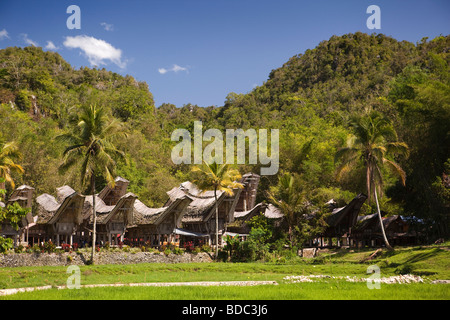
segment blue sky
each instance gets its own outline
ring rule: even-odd
[[[415,43],[424,37],[433,37],[450,34],[450,0],[413,1],[379,0],[321,1],[279,0],[275,1],[257,0],[197,0],[175,1],[168,0],[126,1],[27,0],[0,0],[0,47],[36,45],[57,52],[75,68],[96,65],[121,74],[130,74],[138,80],[147,82],[154,97],[156,107],[165,101],[179,106],[189,103],[205,106],[213,105],[222,106],[229,92],[246,93],[265,82],[271,70],[279,67],[291,57],[314,47],[321,41],[337,35],[359,31],[383,33],[399,40],[407,40]],[[381,30],[369,30],[366,25],[368,5],[377,4],[381,10]],[[71,14],[66,13],[67,7],[73,4],[81,8],[81,29],[68,29],[66,23]]]

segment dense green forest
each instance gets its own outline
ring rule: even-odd
[[[340,204],[348,203],[357,193],[366,192],[364,169],[358,168],[341,173],[339,180],[335,172],[341,163],[335,161],[335,153],[346,145],[353,130],[352,119],[375,111],[390,120],[397,134],[397,139],[409,146],[409,157],[394,156],[391,160],[399,164],[406,174],[405,186],[389,169],[383,168],[382,209],[385,213],[419,217],[426,223],[430,239],[449,236],[450,188],[444,179],[450,172],[450,36],[441,36],[431,40],[425,38],[415,44],[379,34],[356,33],[330,37],[315,48],[293,57],[282,66],[270,72],[265,83],[246,94],[228,93],[222,106],[200,107],[189,103],[179,108],[167,102],[156,108],[148,84],[103,69],[73,68],[57,53],[34,47],[0,49],[0,146],[11,141],[16,141],[22,156],[19,162],[25,170],[24,174],[13,174],[17,185],[23,183],[36,187],[36,194],[55,193],[55,188],[67,184],[86,194],[89,186],[80,186],[79,171],[74,169],[62,174],[57,170],[62,162],[64,146],[54,138],[69,129],[81,106],[93,104],[104,107],[110,118],[119,119],[128,134],[119,140],[116,147],[125,152],[125,159],[118,160],[116,173],[131,181],[129,189],[150,206],[161,206],[166,200],[166,191],[191,177],[190,166],[172,164],[171,149],[177,143],[170,140],[172,131],[177,128],[192,130],[194,121],[203,120],[203,129],[251,128],[280,129],[280,170],[278,175],[262,177],[257,200],[264,200],[269,189],[277,184],[279,175],[287,172],[292,174],[309,202],[318,206],[333,198]],[[259,173],[259,165],[241,165],[235,167],[242,173],[250,171]],[[366,202],[362,213],[375,212],[374,204]],[[96,180],[97,192],[105,185],[105,179],[99,175]]]

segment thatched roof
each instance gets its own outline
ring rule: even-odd
[[[240,228],[244,226],[246,222],[256,215],[264,211],[267,204],[263,203],[258,203],[258,204],[254,206],[251,210],[243,211],[235,211],[234,213],[234,217],[233,222],[229,223],[228,226],[229,230],[234,231],[238,231],[239,229]]]
[[[389,229],[390,225],[395,222],[398,221],[404,222],[400,215],[392,215],[394,216],[385,217],[384,216],[382,220],[383,222],[383,226],[384,224],[385,229]]]
[[[56,189],[57,196],[57,200],[61,203],[64,199],[73,194],[77,192],[69,186],[67,185],[65,185]]]
[[[178,198],[182,197],[187,196],[186,193],[179,188],[178,187],[174,187],[169,191],[165,193],[169,196],[169,200],[166,202],[165,206],[166,206],[177,199]]]
[[[274,219],[279,219],[284,217],[283,213],[280,210],[280,209],[269,203],[264,212],[264,214],[267,218]]]
[[[166,212],[169,207],[154,208],[150,208],[148,207],[143,203],[139,200],[137,199],[134,204],[133,217],[133,224],[135,225],[139,225],[154,224],[157,219]]]
[[[27,185],[21,185],[13,191],[7,202],[7,204],[12,204],[12,202],[21,201],[23,202],[26,201],[26,205],[22,203],[23,206],[28,207],[30,208],[32,204],[32,196],[35,189],[34,188]]]
[[[369,227],[373,229],[378,230],[380,227],[379,218],[377,213],[374,213],[374,214],[362,216],[358,217],[358,222],[355,228],[355,231],[359,231],[360,232]],[[398,220],[404,222],[400,215],[394,215],[392,216],[386,217],[382,217],[383,225],[386,231],[390,226],[391,224]]]
[[[13,196],[15,197],[10,197],[12,198],[8,199],[8,203],[19,201],[27,201],[28,199],[27,197],[21,196]]]
[[[53,196],[50,195],[45,193],[41,195],[36,198],[36,203],[38,204],[37,213],[38,218],[37,223],[40,224],[44,224],[48,222],[48,221],[56,212],[59,209],[60,205]]]
[[[234,212],[234,218],[240,220],[246,220],[250,218],[256,213],[263,209],[262,206],[264,206],[265,208],[266,205],[262,203],[258,203],[258,204],[254,206],[255,207],[250,210],[244,211],[238,211]]]
[[[8,207],[6,206],[11,205],[15,202],[18,202],[21,207],[27,208],[31,208],[32,204],[32,196],[35,189],[27,185],[21,185],[13,191],[10,197],[6,202],[0,202],[0,207],[3,208]],[[30,210],[25,217],[22,217],[18,223],[19,228],[27,227],[34,223],[33,216]]]
[[[185,222],[202,222],[208,219],[210,215],[211,215],[215,208],[215,202],[214,191],[202,191],[197,188],[192,182],[187,181],[182,183],[179,188],[174,188],[167,192],[170,200],[165,204],[168,205],[176,199],[184,196],[188,196],[192,201],[185,210],[182,221]],[[226,195],[223,191],[217,191],[217,195],[218,205],[223,201]]]
[[[157,224],[161,223],[166,216],[172,213],[176,214],[179,218],[185,209],[192,201],[191,197],[184,195],[177,197],[166,206],[159,208],[150,208],[140,201],[136,200],[134,204],[133,219],[135,225],[142,225]]]
[[[111,188],[108,184],[98,193],[98,197],[105,201],[106,201],[107,197],[112,195],[114,199],[113,204],[121,197],[126,194],[127,188],[130,182],[126,179],[122,177],[118,176],[115,179],[115,187]]]
[[[367,198],[367,196],[363,194],[359,194],[347,205],[344,207],[334,209],[331,214],[327,219],[327,224],[331,227],[335,227],[339,224],[344,221],[347,225],[344,227],[351,227],[356,224],[359,212],[363,204]]]
[[[199,223],[208,221],[214,214],[216,206],[216,202],[214,192],[210,190],[206,191],[199,190],[192,182],[187,181],[180,184],[179,188],[174,188],[166,193],[169,195],[169,199],[166,205],[178,197],[185,195],[189,196],[193,200],[186,209],[182,221],[186,223],[198,222]],[[224,201],[231,201],[231,205],[227,207],[229,212],[226,212],[227,220],[232,221],[234,220],[233,214],[240,197],[242,189],[237,189],[232,196],[228,196],[225,192],[219,190],[216,192],[217,198],[217,206],[221,206]],[[240,182],[247,184],[257,180],[259,181],[259,176],[253,173],[249,173],[244,175]]]
[[[179,189],[181,190],[187,195],[195,197],[199,199],[208,199],[213,198],[214,200],[214,191],[208,190],[207,191],[203,191],[197,188],[197,186],[193,183],[189,181],[188,181],[181,183]],[[223,194],[223,191],[217,191],[216,193],[218,198],[221,194]]]
[[[356,230],[354,231],[361,231],[367,228],[370,224],[375,223],[378,221],[377,213],[376,213],[368,215],[360,216],[357,217],[357,223],[354,229]]]
[[[132,223],[133,216],[132,212],[134,203],[137,198],[137,196],[130,192],[120,198],[116,205],[109,206],[105,204],[103,200],[97,195],[95,195],[95,209],[97,217],[97,224],[106,224],[111,218],[115,214],[120,210],[126,210],[128,223]],[[86,196],[83,211],[83,215],[84,219],[89,219],[89,223],[93,223],[92,209],[93,203],[93,199],[92,195],[90,196]]]
[[[284,217],[280,210],[271,204],[262,202],[255,205],[251,210],[234,212],[234,221],[228,224],[228,231],[238,234],[242,235],[246,234],[250,232],[250,227],[247,223],[254,217],[262,214],[269,219],[280,219]]]
[[[186,211],[183,217],[183,222],[201,222],[206,221],[213,211],[215,210],[216,204],[214,197],[210,198],[198,198],[194,197],[194,199],[186,209]],[[224,192],[218,196],[217,206],[221,203],[225,197]]]
[[[107,214],[113,210],[115,206],[113,205],[109,206],[105,204],[103,200],[97,195],[95,195],[95,210],[97,215]],[[91,208],[92,208],[94,200],[92,195],[87,195],[85,198],[85,207],[83,211],[84,211],[85,218],[90,217],[92,214]]]
[[[57,201],[52,195],[47,194],[43,194],[37,197],[36,201],[38,205],[37,214],[37,224],[55,223],[68,207],[77,209],[78,213],[79,214],[75,214],[76,223],[80,224],[82,220],[81,212],[84,200],[84,197],[78,193],[68,186],[64,186],[57,189],[58,197],[61,201]]]
[[[280,210],[272,204],[268,204],[261,202],[254,206],[255,207],[250,210],[237,212],[234,213],[234,218],[240,220],[247,220],[256,214],[256,213],[261,212],[265,215],[264,216],[270,219],[279,219],[283,217],[285,217],[284,216]]]

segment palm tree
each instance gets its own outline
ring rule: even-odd
[[[388,158],[397,155],[403,155],[408,156],[409,152],[407,144],[397,141],[397,135],[390,121],[377,112],[373,111],[367,115],[352,120],[352,125],[355,134],[347,141],[347,147],[341,148],[335,155],[335,162],[342,161],[337,170],[338,181],[342,173],[362,164],[364,166],[366,174],[366,183],[369,203],[371,200],[371,194],[374,193],[382,233],[385,244],[388,249],[392,250],[386,236],[382,220],[378,199],[377,188],[382,197],[383,177],[382,169],[386,167],[399,177],[403,185],[405,185],[406,175],[403,169],[395,162]]]
[[[76,165],[81,165],[80,179],[83,186],[89,180],[93,202],[92,211],[93,218],[92,245],[91,262],[94,263],[94,259],[96,238],[95,183],[95,178],[96,174],[104,175],[109,185],[114,188],[114,172],[116,164],[114,158],[123,158],[125,154],[115,148],[113,141],[119,136],[124,134],[120,124],[116,119],[107,124],[107,118],[103,108],[93,105],[89,106],[83,106],[77,123],[73,128],[72,132],[66,133],[56,137],[60,140],[68,144],[63,154],[64,157],[63,162],[59,168],[61,173],[65,172],[70,168]]]
[[[214,191],[215,205],[215,257],[217,260],[218,252],[218,210],[217,191],[224,192],[231,197],[234,193],[233,189],[241,188],[245,187],[242,184],[237,182],[241,177],[240,173],[235,169],[231,168],[229,164],[224,164],[220,165],[215,162],[209,164],[204,161],[203,167],[194,166],[191,171],[200,173],[199,177],[192,182],[202,191],[212,190]]]
[[[20,173],[20,174],[24,173],[24,168],[20,165],[14,162],[14,159],[20,159],[21,157],[17,144],[13,141],[8,143],[3,144],[0,148],[0,178],[4,178],[3,182],[0,182],[0,189],[5,189],[5,183],[8,182],[14,190],[15,184],[11,175],[12,172]]]
[[[267,195],[268,200],[276,207],[280,209],[285,218],[288,225],[288,235],[292,248],[294,245],[294,228],[298,225],[299,219],[303,214],[307,213],[307,210],[304,199],[304,194],[297,189],[294,176],[289,173],[284,173],[279,179],[277,186],[271,188]]]

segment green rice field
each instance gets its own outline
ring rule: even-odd
[[[46,286],[52,286],[52,289],[20,293],[0,297],[0,299],[54,299],[71,300],[123,299],[138,300],[142,299],[189,300],[212,300],[216,299],[235,300],[295,300],[299,299],[330,300],[370,300],[374,299],[405,300],[413,299],[438,300],[450,300],[450,284],[433,284],[433,280],[450,280],[450,253],[447,247],[414,247],[397,249],[393,252],[384,252],[374,260],[365,260],[375,250],[366,250],[350,252],[346,250],[332,251],[313,259],[294,259],[281,263],[226,263],[222,262],[204,263],[110,265],[80,266],[80,285],[96,284],[170,282],[219,281],[276,281],[279,285],[265,285],[241,287],[229,286],[195,287],[106,287],[57,290],[56,286],[65,286],[68,278],[67,267],[21,267],[0,269],[0,289]],[[369,289],[364,281],[355,283],[331,277],[345,277],[368,278],[367,269],[369,265],[378,265],[381,277],[397,276],[401,274],[413,274],[422,278],[424,283],[394,284],[381,284],[380,289]],[[328,275],[332,278],[322,278],[313,282],[291,283],[284,278],[297,275]]]

